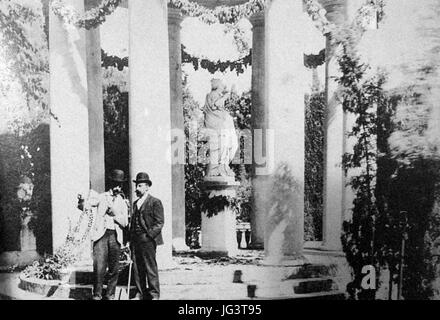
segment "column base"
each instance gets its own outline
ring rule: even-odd
[[[288,256],[268,256],[264,258],[261,262],[262,265],[267,266],[274,266],[289,267],[305,265],[306,264],[310,264],[309,260],[303,255],[301,254],[302,255]]]
[[[339,252],[343,252],[342,246],[340,245],[328,243],[323,242],[320,248],[319,249],[324,251]]]
[[[210,258],[227,257],[234,257],[238,255],[239,251],[237,250],[228,250],[230,251],[222,250],[217,250],[208,248],[208,249],[203,250],[203,248],[198,251],[198,255],[206,258]]]
[[[234,256],[238,254],[238,246],[236,236],[235,226],[236,220],[234,212],[228,209],[218,213],[216,216],[208,217],[206,213],[202,213],[202,243],[199,251],[203,254],[211,254],[219,256]]]
[[[184,252],[189,250],[189,247],[187,246],[184,238],[174,238],[172,241],[172,251],[175,252]]]
[[[264,250],[264,243],[250,243],[249,245],[249,249],[254,250]]]
[[[167,248],[162,245],[157,247],[156,258],[157,263],[159,271],[160,270],[168,270],[176,268],[177,266],[172,257],[172,253],[169,247]]]

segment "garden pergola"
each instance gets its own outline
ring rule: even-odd
[[[254,136],[254,210],[252,218],[252,242],[264,247],[269,261],[281,262],[302,256],[304,240],[304,100],[305,86],[304,75],[305,19],[309,18],[303,9],[302,1],[268,0],[265,10],[249,18],[253,26],[252,65],[252,112]],[[184,246],[185,230],[185,200],[183,163],[176,163],[175,151],[182,150],[183,140],[183,113],[182,109],[180,25],[184,17],[178,9],[168,8],[166,0],[129,0],[122,3],[129,10],[129,57],[130,61],[129,92],[130,177],[141,171],[148,171],[153,181],[153,193],[162,200],[165,210],[164,245],[158,249],[158,264],[164,268],[171,265],[172,244],[177,248]],[[87,30],[64,24],[51,10],[49,18],[50,78],[50,107],[54,116],[51,120],[51,172],[53,243],[54,249],[63,243],[66,233],[68,208],[76,208],[77,193],[87,193],[90,187],[98,191],[104,191],[104,155],[101,62],[101,48],[98,28]],[[334,96],[336,86],[330,79],[338,72],[332,57],[333,50],[327,40],[326,88],[328,105],[327,110],[325,155],[323,250],[341,251],[340,236],[343,219],[352,202],[350,192],[345,186],[346,178],[340,163],[347,144],[345,133],[347,119]],[[267,219],[270,208],[271,177],[281,163],[289,164],[298,187],[292,191],[295,199],[290,215],[277,219]],[[321,0],[330,21],[336,23],[347,18],[347,0]],[[199,4],[212,8],[221,5],[245,4],[246,0],[197,0]],[[80,13],[96,5],[96,1],[64,0]]]

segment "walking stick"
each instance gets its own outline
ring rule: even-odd
[[[405,242],[408,238],[407,228],[408,226],[408,221],[407,212],[405,211],[400,212],[404,215],[404,221],[402,238],[401,243],[400,261],[399,272],[399,279],[397,295],[397,300],[402,300],[402,296],[403,278],[404,261],[405,255]]]
[[[127,290],[127,300],[130,300],[130,294],[131,278],[132,266],[133,262],[130,256],[129,269],[128,281]]]
[[[130,298],[130,290],[131,280],[132,266],[133,262],[131,258],[131,252],[129,248],[128,246],[128,248],[127,261],[129,262],[128,281],[126,292],[127,300],[131,299]],[[119,300],[121,300],[121,298],[123,290],[120,290],[119,293]]]

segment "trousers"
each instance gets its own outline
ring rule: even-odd
[[[157,246],[155,241],[145,234],[135,234],[132,239],[133,261],[133,270],[137,291],[142,295],[144,299],[158,299],[160,296],[159,276],[156,258],[156,250]]]
[[[94,283],[94,297],[102,297],[103,285],[107,269],[108,266],[108,274],[107,272],[108,280],[106,294],[106,299],[113,299],[114,297],[119,274],[119,264],[121,249],[121,247],[117,240],[116,230],[106,230],[105,234],[98,240],[93,243],[93,261]]]

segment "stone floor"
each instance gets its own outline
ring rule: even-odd
[[[196,251],[185,252],[174,256],[175,268],[160,271],[161,293],[161,299],[168,300],[249,300],[248,285],[256,285],[255,299],[291,299],[308,298],[323,299],[342,298],[345,287],[344,280],[339,271],[340,258],[327,257],[317,254],[307,254],[306,258],[310,261],[310,265],[305,266],[270,266],[264,265],[264,255],[263,251],[241,250],[239,255],[233,258],[218,258],[202,256]],[[56,296],[48,297],[23,290],[19,288],[19,272],[2,272],[0,276],[0,298],[7,299],[46,300],[73,299],[72,298]],[[90,278],[91,265],[81,271],[86,277],[71,285],[71,291],[80,288],[89,290],[89,294],[76,299],[87,299],[91,291]],[[233,283],[234,275],[237,271],[242,274],[240,283]],[[126,282],[122,279],[119,290],[126,291],[127,286],[121,285]],[[84,284],[79,285],[82,280]]]

